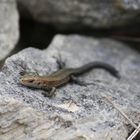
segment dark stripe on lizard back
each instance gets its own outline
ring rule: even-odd
[[[102,62],[93,62],[89,63],[83,66],[76,68],[70,69],[70,74],[72,75],[76,75],[74,76],[82,74],[89,71],[90,70],[94,68],[98,68],[103,69],[107,71],[115,77],[118,78],[120,78],[119,72],[112,66],[106,63]]]

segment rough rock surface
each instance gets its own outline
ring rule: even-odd
[[[16,7],[16,3],[15,0],[1,0],[0,3],[0,60],[6,57],[15,46],[17,42],[19,36],[18,25],[18,15]]]
[[[41,113],[22,103],[15,99],[6,97],[7,98],[0,97],[0,112],[1,116],[0,123],[0,140],[12,140],[10,139],[19,140],[24,140],[31,139],[33,134],[35,139],[41,139],[48,135],[49,134],[43,132],[48,131],[46,130],[54,124],[50,121],[45,117],[44,117],[43,113]],[[50,128],[48,132],[53,129]]]
[[[140,56],[134,51],[128,48],[123,44],[113,40],[105,39],[98,40],[93,38],[82,37],[75,35],[67,36],[57,35],[51,44],[47,49],[42,51],[37,49],[31,48],[26,49],[11,57],[6,60],[5,64],[0,73],[0,113],[2,117],[0,121],[0,137],[7,140],[14,139],[16,140],[20,138],[24,140],[28,138],[37,139],[62,140],[75,139],[84,139],[97,140],[101,139],[108,140],[125,140],[130,132],[130,125],[128,126],[129,122],[102,97],[105,96],[111,96],[113,101],[117,103],[122,111],[126,113],[133,122],[138,123],[140,119],[140,101],[139,103],[140,98],[139,94],[140,88],[139,84],[140,82]],[[103,70],[92,70],[78,78],[81,80],[91,84],[86,86],[81,86],[74,83],[69,83],[62,87],[57,89],[55,98],[45,98],[42,94],[42,90],[26,88],[19,83],[20,73],[24,71],[31,72],[36,72],[42,75],[52,73],[58,69],[58,65],[56,61],[61,58],[66,63],[66,67],[77,67],[92,61],[103,61],[108,63],[117,68],[122,76],[120,80],[114,78],[107,72]],[[18,133],[14,133],[17,129]]]
[[[58,28],[59,28],[63,29],[69,25],[68,27],[75,28],[77,29],[83,25],[85,25],[84,26],[105,28],[117,26],[127,25],[131,23],[135,23],[139,16],[140,2],[140,1],[136,0],[99,0],[101,1],[93,0],[71,0],[73,1],[67,0],[37,0],[31,0],[33,1],[25,0],[18,0],[20,9],[24,16],[26,16],[30,14],[32,17],[38,21],[52,23]]]

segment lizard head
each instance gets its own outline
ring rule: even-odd
[[[41,84],[39,76],[33,75],[31,75],[27,74],[29,75],[26,74],[24,75],[20,78],[20,82],[22,85],[30,87],[41,88],[40,82]]]

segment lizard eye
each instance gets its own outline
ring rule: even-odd
[[[35,80],[30,80],[27,82],[31,83]]]

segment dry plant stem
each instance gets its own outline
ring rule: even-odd
[[[72,99],[71,99],[68,106],[69,107],[72,105],[73,101]]]
[[[108,102],[112,104],[114,108],[118,110],[124,118],[126,118],[133,127],[138,130],[138,127],[130,120],[126,114],[119,109],[115,103],[113,103],[109,97],[103,96]]]
[[[136,128],[130,136],[129,136],[127,140],[133,140],[137,135],[140,131],[140,125],[139,123],[137,130]]]

